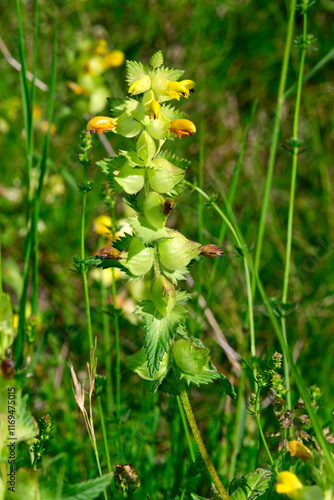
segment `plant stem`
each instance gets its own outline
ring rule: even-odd
[[[271,187],[276,155],[277,151],[281,117],[284,100],[284,92],[286,84],[288,66],[290,55],[295,15],[296,0],[291,0],[290,7],[290,12],[286,37],[284,54],[279,86],[274,124],[270,151],[267,168],[267,172],[264,189],[260,219],[257,237],[254,264],[256,271],[259,270],[262,248],[266,217],[269,203],[269,196]],[[253,297],[254,296],[256,284],[254,276],[253,275],[252,286]]]
[[[113,396],[112,368],[111,351],[110,326],[110,319],[108,314],[102,311],[103,331],[103,335],[105,347],[105,357],[104,355],[106,370],[106,387],[107,401],[108,417],[112,414],[114,405]],[[104,274],[104,270],[101,270],[100,290],[101,292],[101,301],[102,309],[107,307],[107,290],[103,278]]]
[[[120,416],[121,398],[121,378],[120,355],[120,345],[119,326],[117,304],[116,306],[117,298],[117,294],[115,276],[114,270],[112,267],[112,293],[114,308],[114,317],[115,339],[116,363],[116,415],[118,420]]]
[[[290,351],[281,330],[279,323],[271,305],[262,283],[256,270],[245,242],[242,234],[235,219],[231,206],[225,198],[224,201],[226,205],[229,216],[233,222],[233,225],[216,203],[210,203],[216,212],[222,217],[234,236],[238,245],[242,244],[242,248],[250,269],[255,276],[257,288],[261,296],[267,312],[283,351],[283,355],[287,358],[292,375],[302,398],[314,429],[318,442],[322,449],[326,463],[330,479],[334,482],[334,459],[328,444],[323,434],[321,425],[318,417],[315,413],[308,391],[297,367],[294,362]],[[191,186],[195,190],[200,191],[198,187],[186,181],[184,182]],[[210,197],[206,193],[202,191],[204,198],[210,201]]]
[[[191,458],[194,463],[196,460],[191,440],[186,420],[181,401],[180,396],[176,396],[177,402],[179,409],[182,421],[186,436]]]
[[[264,446],[271,465],[272,467],[274,464],[274,462],[268,446],[264,435],[260,419],[259,406],[260,386],[257,390],[256,395],[254,407],[255,417],[259,432],[260,432],[261,439]]]
[[[285,264],[282,299],[282,306],[286,304],[287,300],[290,270],[292,236],[294,209],[294,205],[296,185],[298,158],[298,152],[299,148],[295,145],[293,145],[292,156],[292,167],[289,208],[287,232],[287,238]],[[301,50],[299,71],[295,109],[293,125],[293,140],[298,140],[298,128],[300,107],[304,67],[306,51],[307,25],[307,15],[305,11],[303,15],[303,42]],[[291,410],[291,396],[289,374],[289,369],[287,360],[284,356],[284,370],[285,382],[287,393],[287,408]],[[286,319],[283,315],[281,319],[282,332],[285,340],[287,340]]]
[[[112,472],[111,468],[110,455],[108,441],[105,423],[103,410],[100,396],[97,396],[98,409],[101,422],[102,432],[105,450],[107,464],[108,472]]]
[[[212,479],[219,493],[220,497],[224,500],[228,500],[229,496],[224,487],[219,477],[202,440],[192,409],[190,403],[188,396],[183,384],[179,382],[180,397],[182,402],[183,408],[187,416],[188,421],[191,429],[193,433],[196,443]]]
[[[234,477],[237,458],[240,451],[242,435],[244,427],[244,417],[245,413],[244,406],[244,396],[245,374],[246,376],[245,370],[241,370],[241,375],[239,381],[239,387],[237,400],[236,415],[234,427],[234,431],[232,440],[233,444],[233,450],[230,464],[229,473],[229,481],[231,482]]]

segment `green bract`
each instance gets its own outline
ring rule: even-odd
[[[190,261],[200,254],[200,244],[189,240],[180,233],[176,231],[171,231],[170,234],[171,238],[160,241],[158,245],[159,258],[162,265],[172,271],[184,268],[190,263]]]
[[[126,262],[122,264],[135,276],[142,276],[146,274],[150,269],[152,267],[154,254],[154,249],[151,247],[145,247],[141,242],[139,238],[135,237],[131,242],[128,251],[128,256]]]

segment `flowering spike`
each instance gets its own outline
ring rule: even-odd
[[[91,134],[95,132],[99,134],[106,132],[112,131],[115,128],[116,124],[114,120],[110,117],[104,116],[99,116],[92,118],[88,123],[86,129],[90,134]]]

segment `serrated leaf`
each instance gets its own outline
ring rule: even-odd
[[[214,378],[216,378],[220,381],[224,388],[225,393],[233,399],[235,399],[237,396],[233,386],[232,385],[228,379],[224,374],[220,373],[210,360],[208,364],[210,371],[215,372],[219,376]]]
[[[187,267],[174,271],[172,271],[166,268],[162,265],[160,263],[160,268],[162,273],[174,284],[178,284],[176,283],[181,280],[186,280],[186,279],[185,275],[189,272]]]
[[[106,158],[97,162],[97,164],[106,175],[110,175],[112,172],[116,170],[120,170],[125,163],[127,159],[123,156],[121,156],[117,155],[117,156]]]
[[[220,378],[219,373],[209,369],[205,369],[203,372],[197,375],[192,375],[181,372],[178,373],[180,373],[180,377],[186,381],[187,385],[189,385],[192,383],[198,386],[208,384],[214,381],[215,380]]]
[[[248,474],[244,476],[238,488],[233,493],[230,497],[231,500],[252,500],[258,497],[264,493],[268,489],[272,476],[272,472],[265,469],[260,468],[253,472]]]
[[[130,225],[136,234],[136,236],[140,239],[143,244],[147,245],[159,240],[170,237],[168,230],[164,228],[157,230],[149,224],[145,218],[141,216],[134,216],[129,219]]]
[[[180,70],[170,69],[167,67],[163,67],[163,66],[157,71],[157,75],[164,77],[171,81],[176,81],[184,74],[184,70]]]
[[[112,246],[121,252],[127,250],[129,246],[132,239],[133,239],[133,235],[128,233],[124,233],[124,235],[117,238],[112,244]]]
[[[174,165],[175,166],[184,170],[189,166],[191,162],[189,160],[182,158],[177,157],[176,155],[171,152],[167,150],[165,150],[158,155],[157,158],[163,158]]]
[[[135,211],[142,215],[143,215],[142,206],[140,205],[139,198],[139,194],[137,192],[136,194],[128,195],[123,198],[123,201],[130,207]]]
[[[126,104],[125,100],[118,98],[107,98],[108,102],[109,102],[111,115],[114,119],[115,118],[119,116],[123,113],[126,108]]]
[[[158,68],[163,65],[164,60],[163,55],[161,50],[159,50],[152,56],[150,60],[150,64],[154,70],[155,69]]]
[[[145,349],[141,348],[139,351],[134,354],[125,357],[124,361],[127,367],[131,370],[136,373],[145,380],[161,382],[166,375],[169,369],[169,359],[168,353],[165,353],[160,364],[159,369],[155,372],[154,376],[150,376],[147,364],[147,357],[145,353]]]
[[[114,474],[113,473],[110,473],[98,478],[84,482],[66,487],[62,495],[62,500],[92,500],[98,497],[110,484]]]
[[[165,115],[168,120],[173,121],[173,120],[186,118],[188,115],[185,113],[175,108],[169,104],[164,104],[162,108],[161,107],[161,112]]]
[[[146,70],[144,66],[141,62],[133,61],[126,61],[126,80],[129,85],[136,81],[147,74]]]
[[[150,376],[153,377],[159,366],[164,354],[168,351],[169,347],[177,332],[178,327],[182,327],[181,323],[185,317],[186,312],[182,306],[175,306],[168,316],[163,316],[158,312],[154,303],[150,301],[143,301],[137,308],[137,314],[143,318],[145,323],[144,330],[145,337],[144,338],[145,348]]]

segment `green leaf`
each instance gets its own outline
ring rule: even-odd
[[[125,357],[124,362],[128,368],[136,373],[145,380],[154,381],[161,381],[166,375],[168,371],[169,367],[169,358],[168,353],[165,353],[160,364],[159,369],[155,372],[154,376],[150,376],[147,359],[144,348],[141,348],[139,351],[132,355]]]
[[[161,112],[165,115],[168,120],[173,121],[173,120],[186,118],[188,115],[185,113],[175,108],[169,104],[164,104],[162,108],[161,107]]]
[[[152,56],[150,60],[150,64],[154,70],[155,69],[158,68],[163,65],[164,60],[163,55],[161,50],[159,50]]]
[[[223,386],[225,393],[233,399],[234,399],[238,396],[237,395],[231,383],[228,379],[224,374],[220,373],[210,360],[208,364],[208,367],[211,372],[214,372],[219,376],[214,378],[216,378],[220,381]]]
[[[138,80],[147,74],[147,72],[144,66],[141,62],[131,61],[126,61],[126,80],[129,85]]]
[[[128,219],[130,224],[130,225],[136,234],[136,236],[140,239],[142,243],[146,245],[165,238],[170,238],[170,235],[168,229],[164,228],[158,230],[151,226],[145,218],[141,216],[135,216]]]
[[[123,150],[119,152],[119,153],[127,159],[129,164],[132,168],[135,168],[139,166],[143,167],[146,166],[146,162],[138,157],[137,153],[135,151],[131,150],[127,151]]]
[[[133,235],[128,233],[124,233],[124,235],[119,237],[112,244],[112,246],[121,252],[127,250],[133,238]]]
[[[98,497],[110,484],[114,474],[113,473],[110,473],[98,478],[84,482],[69,486],[64,489],[62,496],[62,500],[92,500]]]
[[[168,161],[162,158],[156,158],[151,164],[153,170],[148,170],[148,176],[150,184],[153,190],[157,191],[159,193],[168,193],[179,183],[183,180],[184,176],[184,171],[180,168],[173,165]]]
[[[178,372],[180,375],[181,379],[184,379],[189,386],[192,383],[198,386],[208,384],[214,381],[215,380],[220,378],[219,373],[209,369],[205,368],[205,370],[201,373],[197,375],[193,375],[181,372],[182,371]]]
[[[141,168],[132,168],[127,161],[119,172],[114,178],[114,181],[118,183],[122,187],[126,193],[131,194],[137,193],[144,186],[145,178],[145,173],[146,175],[145,169]]]
[[[181,168],[182,170],[186,170],[186,169],[190,164],[191,163],[189,160],[177,157],[176,155],[171,152],[167,150],[165,150],[158,155],[157,158],[163,158],[174,165],[175,166]]]
[[[191,496],[192,500],[209,500],[208,498],[199,496],[193,493],[191,493]]]
[[[142,124],[137,121],[133,119],[125,112],[120,115],[120,116],[116,118],[116,126],[113,131],[118,134],[128,138],[134,137],[140,133],[142,129]]]
[[[157,75],[160,76],[164,77],[171,81],[177,81],[184,73],[184,71],[182,70],[178,70],[166,68],[162,66],[157,72]]]
[[[111,115],[114,119],[115,118],[119,116],[123,113],[126,108],[126,101],[122,99],[118,98],[107,98],[108,101],[110,105],[110,109]]]
[[[111,175],[112,172],[116,170],[120,170],[125,163],[127,159],[123,156],[117,155],[119,156],[109,157],[104,159],[98,162],[97,163],[97,164],[107,176]]]
[[[176,283],[181,280],[186,280],[186,279],[185,275],[189,272],[188,268],[184,267],[184,268],[178,270],[172,271],[166,268],[162,265],[160,263],[160,268],[162,273],[174,284],[178,284]]]
[[[154,255],[154,251],[155,251],[153,247],[147,247],[142,243],[138,237],[134,237],[131,242],[128,251],[128,255],[127,259],[123,265],[130,271],[132,275],[137,276],[142,276],[146,274],[151,268],[153,264]]]
[[[231,496],[230,494],[230,500],[252,500],[258,497],[264,493],[268,489],[272,476],[272,471],[260,468],[253,472],[248,474],[244,476],[239,486],[236,491],[235,490]]]
[[[142,215],[143,215],[143,211],[142,202],[141,198],[139,197],[142,192],[143,194],[142,190],[140,193],[133,194],[129,195],[129,194],[124,197],[123,200],[124,202],[136,212],[137,212]]]
[[[159,368],[160,363],[165,353],[168,352],[169,347],[179,328],[182,330],[185,329],[181,322],[185,319],[186,312],[182,306],[175,306],[168,316],[163,316],[158,312],[154,303],[150,301],[143,301],[137,308],[137,314],[143,318],[145,323],[144,330],[145,335],[144,339],[145,345],[145,351],[147,355],[148,367],[151,378]]]

